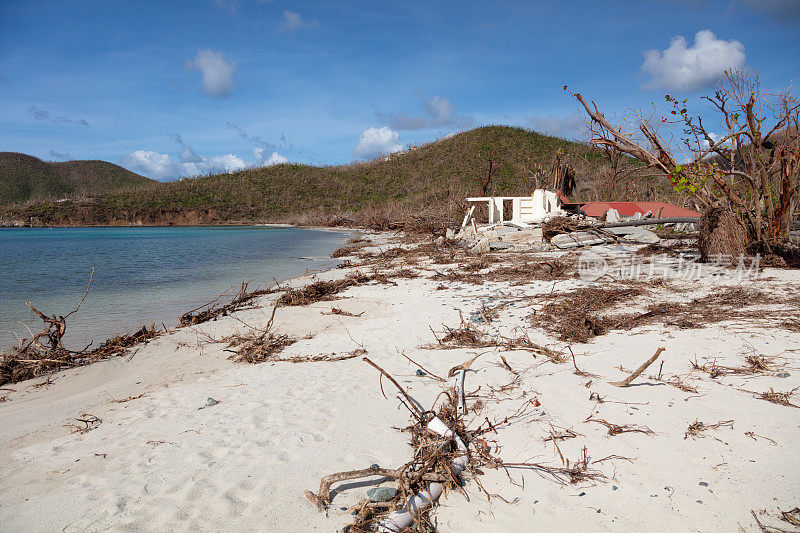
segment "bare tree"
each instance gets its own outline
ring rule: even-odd
[[[762,94],[757,75],[744,69],[726,71],[725,77],[713,95],[703,97],[711,106],[725,133],[718,135],[704,125],[702,118],[690,115],[686,107],[687,100],[679,100],[669,95],[665,96],[669,113],[646,115],[634,111],[621,126],[615,126],[606,118],[594,102],[589,103],[581,94],[571,93],[588,113],[591,142],[606,149],[634,157],[669,180],[676,191],[689,193],[701,207],[722,206],[734,213],[749,235],[750,239],[769,248],[770,244],[787,237],[791,217],[797,208],[800,191],[800,138],[798,134],[798,119],[800,103],[788,90],[780,94]],[[677,138],[668,134],[676,124],[683,133]]]
[[[485,179],[482,180],[482,192],[483,196],[487,196],[489,191],[490,184],[495,173],[499,170],[500,166],[499,164],[495,164],[495,162],[492,158],[488,158],[488,170]]]

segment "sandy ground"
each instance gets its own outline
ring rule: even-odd
[[[363,346],[369,357],[393,375],[422,405],[430,405],[442,388],[435,380],[420,375],[402,352],[439,376],[482,351],[467,379],[471,408],[479,398],[485,406],[468,414],[472,426],[502,418],[534,399],[539,405],[488,439],[505,462],[535,462],[557,466],[580,459],[584,446],[591,465],[603,478],[571,485],[530,469],[484,469],[480,480],[490,498],[468,479],[465,494],[450,491],[432,515],[440,531],[579,530],[760,531],[751,509],[764,524],[795,531],[779,514],[800,505],[800,409],[758,399],[754,393],[800,388],[800,333],[741,318],[691,330],[658,324],[605,334],[584,344],[570,344],[576,362],[556,363],[525,351],[423,348],[436,341],[431,331],[459,325],[459,313],[471,318],[482,305],[511,301],[485,330],[510,335],[523,330],[536,342],[560,351],[568,345],[531,326],[526,317],[541,305],[543,296],[588,283],[577,280],[484,283],[480,285],[429,279],[433,270],[444,271],[447,265],[432,265],[422,277],[349,288],[335,301],[278,309],[275,323],[280,332],[304,338],[281,355],[344,353]],[[274,296],[264,296],[257,307],[161,337],[127,356],[56,374],[50,385],[35,387],[43,378],[16,384],[0,407],[0,527],[3,531],[222,530],[335,531],[350,522],[344,509],[364,498],[366,490],[382,480],[346,482],[338,487],[328,513],[318,513],[303,494],[317,489],[321,475],[378,464],[392,468],[409,460],[408,436],[395,429],[407,425],[410,417],[389,388],[382,395],[376,371],[358,358],[338,362],[241,364],[230,361],[224,343],[210,341],[266,324]],[[800,286],[800,272],[766,270],[748,285],[775,293],[776,305]],[[727,374],[715,378],[693,369],[692,362],[740,367],[748,354],[772,358],[773,370],[755,374]],[[611,386],[663,346],[662,357],[627,388]],[[681,296],[688,299],[721,282],[706,278],[682,284]],[[605,425],[585,421],[590,417],[651,430],[610,435]],[[103,421],[95,429],[81,434],[69,426],[88,413]],[[687,438],[686,430],[696,419],[708,424],[732,422]],[[676,375],[698,392],[686,392],[666,383]],[[316,275],[313,279],[337,279],[350,270],[340,269]],[[554,443],[543,439],[570,429],[577,435]],[[333,305],[362,317],[323,314]],[[294,286],[307,283],[312,277],[293,279]],[[207,397],[220,402],[206,408]],[[386,236],[374,237],[385,248]],[[789,401],[800,405],[800,392]]]

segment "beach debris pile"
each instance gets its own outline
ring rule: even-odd
[[[511,337],[500,335],[491,335],[479,329],[465,320],[459,311],[461,323],[456,329],[445,326],[445,330],[440,336],[433,332],[438,343],[422,346],[422,348],[431,349],[486,348],[490,347],[501,348],[505,350],[521,350],[529,352],[535,357],[539,355],[546,357],[555,362],[563,362],[567,360],[562,353],[532,342],[528,336],[524,333]],[[484,323],[490,323],[483,311]],[[469,363],[474,362],[473,358]]]
[[[348,274],[344,278],[331,281],[320,280],[304,286],[296,288],[291,287],[283,289],[283,293],[277,300],[277,306],[305,306],[317,302],[334,300],[337,294],[351,287],[374,282],[382,284],[392,284],[388,276],[375,271],[371,275],[357,271]]]
[[[276,332],[273,327],[276,312],[281,302],[277,299],[273,306],[272,313],[266,325],[262,328],[248,326],[248,331],[244,333],[236,333],[222,340],[228,344],[224,351],[233,354],[228,358],[237,362],[253,364],[268,362],[286,362],[297,363],[320,362],[336,362],[355,358],[367,354],[366,350],[360,347],[343,354],[332,353],[305,355],[298,355],[283,357],[277,356],[286,348],[296,343],[301,339]]]
[[[251,291],[248,288],[248,283],[242,283],[239,289],[227,303],[221,305],[220,301],[227,293],[227,291],[221,294],[211,302],[202,305],[182,315],[179,320],[180,326],[189,326],[201,324],[209,321],[216,320],[220,317],[228,316],[229,313],[240,310],[260,296],[273,293],[274,289],[259,289]]]
[[[397,388],[399,401],[408,409],[412,417],[412,424],[405,430],[411,433],[411,443],[414,450],[412,459],[398,468],[383,468],[376,464],[364,469],[336,473],[322,477],[318,492],[306,491],[306,497],[322,513],[331,503],[331,486],[341,481],[374,477],[393,479],[397,487],[379,487],[368,492],[368,497],[346,511],[354,515],[355,521],[343,531],[401,531],[413,525],[418,531],[434,531],[428,515],[434,503],[447,490],[462,490],[461,474],[469,469],[474,473],[476,469],[468,445],[481,430],[467,430],[464,419],[464,393],[459,378],[438,397],[443,400],[428,410],[424,409],[389,373],[365,356],[363,360],[374,368]]]
[[[436,530],[428,515],[441,496],[455,489],[467,496],[467,481],[471,480],[490,499],[495,496],[487,493],[479,480],[485,469],[503,469],[508,476],[510,469],[530,470],[561,484],[573,484],[588,481],[601,481],[606,478],[601,472],[592,468],[587,449],[583,447],[581,459],[571,461],[562,457],[562,466],[556,466],[530,462],[505,462],[496,454],[498,449],[487,435],[530,417],[541,404],[536,398],[525,398],[519,408],[502,419],[492,421],[487,417],[478,425],[469,424],[467,399],[477,395],[477,391],[470,393],[465,390],[465,377],[476,356],[450,369],[448,376],[452,381],[435,375],[420,367],[422,374],[435,378],[442,388],[432,407],[426,410],[385,370],[366,357],[362,360],[372,366],[398,390],[398,401],[410,411],[411,425],[401,430],[411,433],[412,459],[397,468],[386,468],[374,463],[367,468],[335,473],[322,477],[317,492],[305,491],[306,498],[321,512],[327,511],[332,503],[332,485],[352,479],[379,478],[395,483],[395,487],[383,486],[367,490],[367,498],[344,510],[355,517],[354,522],[343,529],[347,532],[362,532],[366,531],[397,532],[412,528],[416,531],[428,532]],[[649,433],[649,429],[630,426],[618,426],[620,432],[629,431]],[[467,342],[471,344],[480,343],[473,330]],[[481,410],[479,398],[469,409]]]
[[[163,334],[165,330],[158,330],[154,324],[145,325],[132,334],[120,334],[109,339],[94,349],[71,350],[64,347],[62,341],[66,333],[67,319],[72,313],[65,316],[45,315],[28,303],[32,311],[44,321],[46,327],[37,333],[32,333],[31,337],[21,339],[19,343],[0,355],[0,385],[27,380],[63,369],[87,365],[101,360],[125,354],[131,347],[144,343]]]
[[[530,319],[532,325],[554,334],[562,341],[583,343],[596,336],[602,335],[615,326],[616,322],[600,314],[624,301],[645,293],[645,289],[636,287],[627,288],[585,287],[570,291],[560,293],[548,303],[544,305],[542,309],[531,314]]]
[[[18,343],[0,355],[0,385],[19,382],[57,371],[61,369],[82,366],[125,353],[132,347],[146,342],[164,333],[156,328],[154,324],[143,326],[133,334],[120,334],[109,339],[96,348],[89,350],[91,344],[80,350],[72,350],[65,347],[63,341],[67,331],[67,320],[78,312],[89,291],[94,271],[93,269],[85,293],[75,309],[65,315],[46,315],[29,302],[25,303],[44,323],[43,329],[36,333],[29,329],[30,338],[21,338]]]
[[[772,306],[774,301],[757,289],[738,287],[719,288],[688,301],[680,301],[680,289],[656,281],[649,283],[640,283],[628,286],[610,287],[596,286],[579,288],[554,294],[541,308],[534,311],[527,317],[531,325],[553,334],[561,341],[582,343],[615,330],[628,330],[648,324],[660,323],[685,329],[700,329],[712,324],[734,319],[752,322],[765,321],[777,327],[791,328],[791,324],[784,326],[786,317],[800,309],[800,299],[795,296],[787,296],[782,299],[780,308]],[[626,308],[641,308],[633,312],[622,310],[622,305]]]

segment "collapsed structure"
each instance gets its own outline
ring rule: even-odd
[[[474,253],[481,253],[491,250],[542,251],[553,247],[564,249],[622,241],[634,243],[649,244],[659,242],[659,236],[641,226],[648,225],[670,225],[677,231],[693,231],[700,216],[698,212],[664,202],[571,202],[559,192],[545,189],[536,189],[531,196],[517,197],[472,197],[465,199],[472,205],[468,208],[459,231],[449,230],[448,237],[463,241]],[[550,238],[543,232],[543,225],[557,218],[564,218],[563,230]],[[484,211],[484,203],[486,216],[482,223],[477,220]]]

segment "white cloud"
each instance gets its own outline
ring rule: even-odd
[[[684,36],[677,36],[671,40],[669,48],[663,51],[649,50],[644,53],[644,62],[641,69],[652,78],[647,87],[679,91],[694,91],[707,87],[723,76],[725,69],[745,64],[745,47],[741,42],[734,40],[726,41],[718,38],[709,30],[700,30],[695,36],[694,46],[688,46]]]
[[[471,117],[458,117],[456,107],[448,100],[438,95],[428,100],[421,95],[424,109],[428,116],[410,116],[401,111],[397,113],[376,113],[377,119],[385,122],[392,128],[398,130],[417,130],[448,126],[464,128],[471,126],[474,121]]]
[[[584,118],[579,114],[575,113],[564,117],[544,116],[538,115],[529,117],[527,120],[528,125],[534,130],[540,133],[568,139],[574,138],[581,139],[586,139],[586,123]]]
[[[261,147],[256,147],[253,151],[254,156],[261,166],[271,166],[286,163],[288,162],[288,159],[280,154],[274,151],[267,158],[265,148]]]
[[[163,154],[153,151],[137,150],[125,156],[122,160],[122,165],[133,171],[155,179],[163,179],[176,176],[178,169],[168,154]]]
[[[210,50],[200,49],[193,60],[185,61],[183,70],[188,71],[199,70],[201,74],[203,92],[209,96],[222,97],[227,96],[233,88],[233,79],[237,66],[235,62],[226,60],[222,52],[214,52]]]
[[[130,169],[156,179],[176,178],[180,176],[195,176],[228,172],[235,172],[250,168],[261,166],[270,166],[289,162],[286,157],[270,149],[263,146],[256,147],[253,151],[255,162],[247,161],[232,153],[221,155],[209,156],[197,154],[183,139],[180,134],[170,134],[171,138],[179,145],[180,149],[177,162],[168,154],[163,154],[153,151],[140,150],[130,153],[122,159],[122,164]]]
[[[318,28],[320,23],[316,20],[305,20],[299,13],[285,10],[282,13],[281,25],[286,31],[293,32],[305,28]]]
[[[708,132],[710,137],[714,143],[718,142],[726,136],[721,134],[717,134],[713,132]],[[700,142],[700,148],[703,150],[707,150],[710,146],[709,142],[703,138]],[[724,148],[730,148],[733,140],[728,140],[721,146]]]
[[[187,162],[181,163],[180,167],[182,175],[191,176],[196,176],[204,174],[214,174],[224,172],[235,172],[248,168],[252,165],[232,153],[226,154],[227,155],[209,157],[201,156],[199,161]]]
[[[170,155],[146,150],[137,150],[125,156],[122,160],[122,165],[145,176],[160,180],[182,176],[195,176],[207,174],[214,174],[224,172],[234,172],[250,168],[252,164],[231,153],[224,155],[213,156],[209,157],[195,154],[190,147],[183,145],[179,163],[174,162]]]
[[[398,132],[386,127],[377,128],[371,127],[363,132],[353,152],[354,156],[360,159],[372,159],[379,156],[401,151],[404,147],[399,141],[399,137]]]

